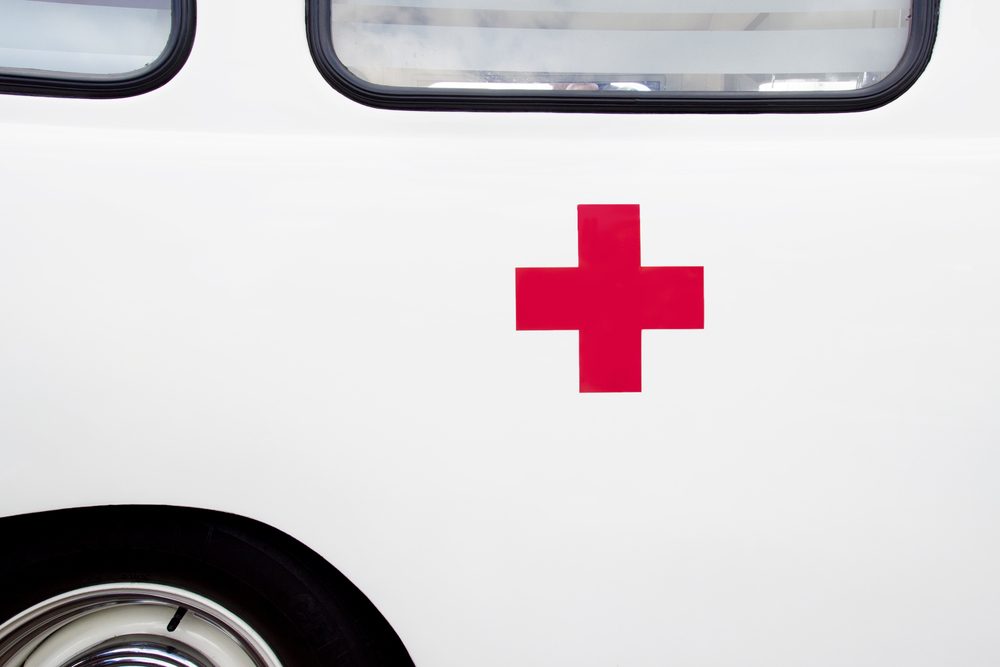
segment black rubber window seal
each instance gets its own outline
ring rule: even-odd
[[[57,72],[41,74],[27,73],[23,71],[0,68],[0,93],[24,95],[102,99],[131,97],[152,91],[164,85],[178,73],[186,62],[194,43],[196,24],[196,9],[195,0],[172,0],[171,30],[165,50],[150,66],[135,73],[120,76],[80,75]]]
[[[940,0],[913,0],[910,37],[899,65],[889,76],[874,85],[854,91],[832,91],[801,93],[651,93],[564,91],[542,93],[526,91],[453,91],[437,89],[392,87],[365,82],[350,72],[337,58],[331,39],[331,0],[306,0],[306,24],[309,46],[314,60],[323,77],[340,93],[361,104],[382,109],[434,111],[625,113],[751,114],[756,113],[826,113],[866,111],[880,107],[896,99],[914,84],[929,63],[937,31]]]

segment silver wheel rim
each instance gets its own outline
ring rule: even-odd
[[[229,667],[237,664],[258,667],[281,667],[281,663],[264,641],[249,625],[228,609],[200,595],[175,587],[141,583],[115,583],[74,590],[47,600],[23,612],[0,626],[0,667],[104,667]]]

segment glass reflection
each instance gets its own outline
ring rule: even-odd
[[[658,92],[786,92],[855,90],[879,82],[898,66],[909,36],[910,0],[331,0],[332,44],[339,59],[353,74],[370,83],[392,86],[471,90]]]
[[[0,68],[31,74],[50,72],[77,75],[119,76],[135,72],[151,65],[166,49],[171,31],[171,0],[0,0]]]

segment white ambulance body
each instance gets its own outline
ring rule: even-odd
[[[366,80],[386,98],[361,99],[331,84],[302,3],[201,0],[192,52],[170,78],[136,95],[20,89],[12,83],[0,94],[0,592],[30,579],[16,568],[51,562],[52,581],[63,582],[61,562],[99,564],[70,582],[18,593],[18,607],[2,609],[0,665],[70,665],[101,650],[187,654],[191,665],[307,665],[282,630],[324,624],[308,594],[259,604],[181,576],[191,554],[173,557],[143,540],[172,542],[179,553],[212,551],[214,539],[184,544],[186,509],[203,525],[238,520],[271,528],[342,574],[379,612],[374,617],[390,645],[393,631],[416,666],[977,666],[1000,665],[1000,90],[995,82],[1000,4],[986,0],[943,3],[932,57],[908,91],[872,109],[754,107],[753,93],[729,107],[587,109],[603,92],[565,82],[443,81],[444,90],[469,94],[391,100],[393,81]],[[578,213],[588,205],[629,205],[641,217],[641,266],[703,267],[703,325],[641,332],[641,391],[581,391],[581,334],[571,329],[518,331],[515,268],[578,266]],[[114,573],[94,542],[149,556]],[[625,107],[649,88],[645,80],[618,80],[609,97]],[[405,659],[317,658],[312,664],[404,664]],[[799,83],[775,80],[758,98],[794,90]],[[205,627],[177,634],[185,608]],[[269,625],[261,609],[272,605],[286,625]]]

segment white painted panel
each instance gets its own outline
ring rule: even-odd
[[[271,523],[301,539],[354,580],[393,624],[420,667],[579,667],[697,665],[716,667],[994,667],[1000,663],[1000,490],[998,199],[998,88],[984,81],[983,63],[996,60],[1000,5],[990,0],[944,3],[944,23],[931,65],[913,89],[883,109],[859,114],[719,116],[414,113],[372,110],[336,94],[315,70],[303,38],[302,2],[214,0],[199,5],[199,36],[187,67],[167,86],[136,99],[101,101],[0,96],[0,314],[0,514],[105,503],[161,503],[224,509]],[[645,265],[704,264],[708,328],[695,332],[650,332],[644,339],[644,394],[582,397],[578,392],[574,334],[515,332],[513,267],[571,265],[576,261],[574,206],[585,203],[640,203]]]

